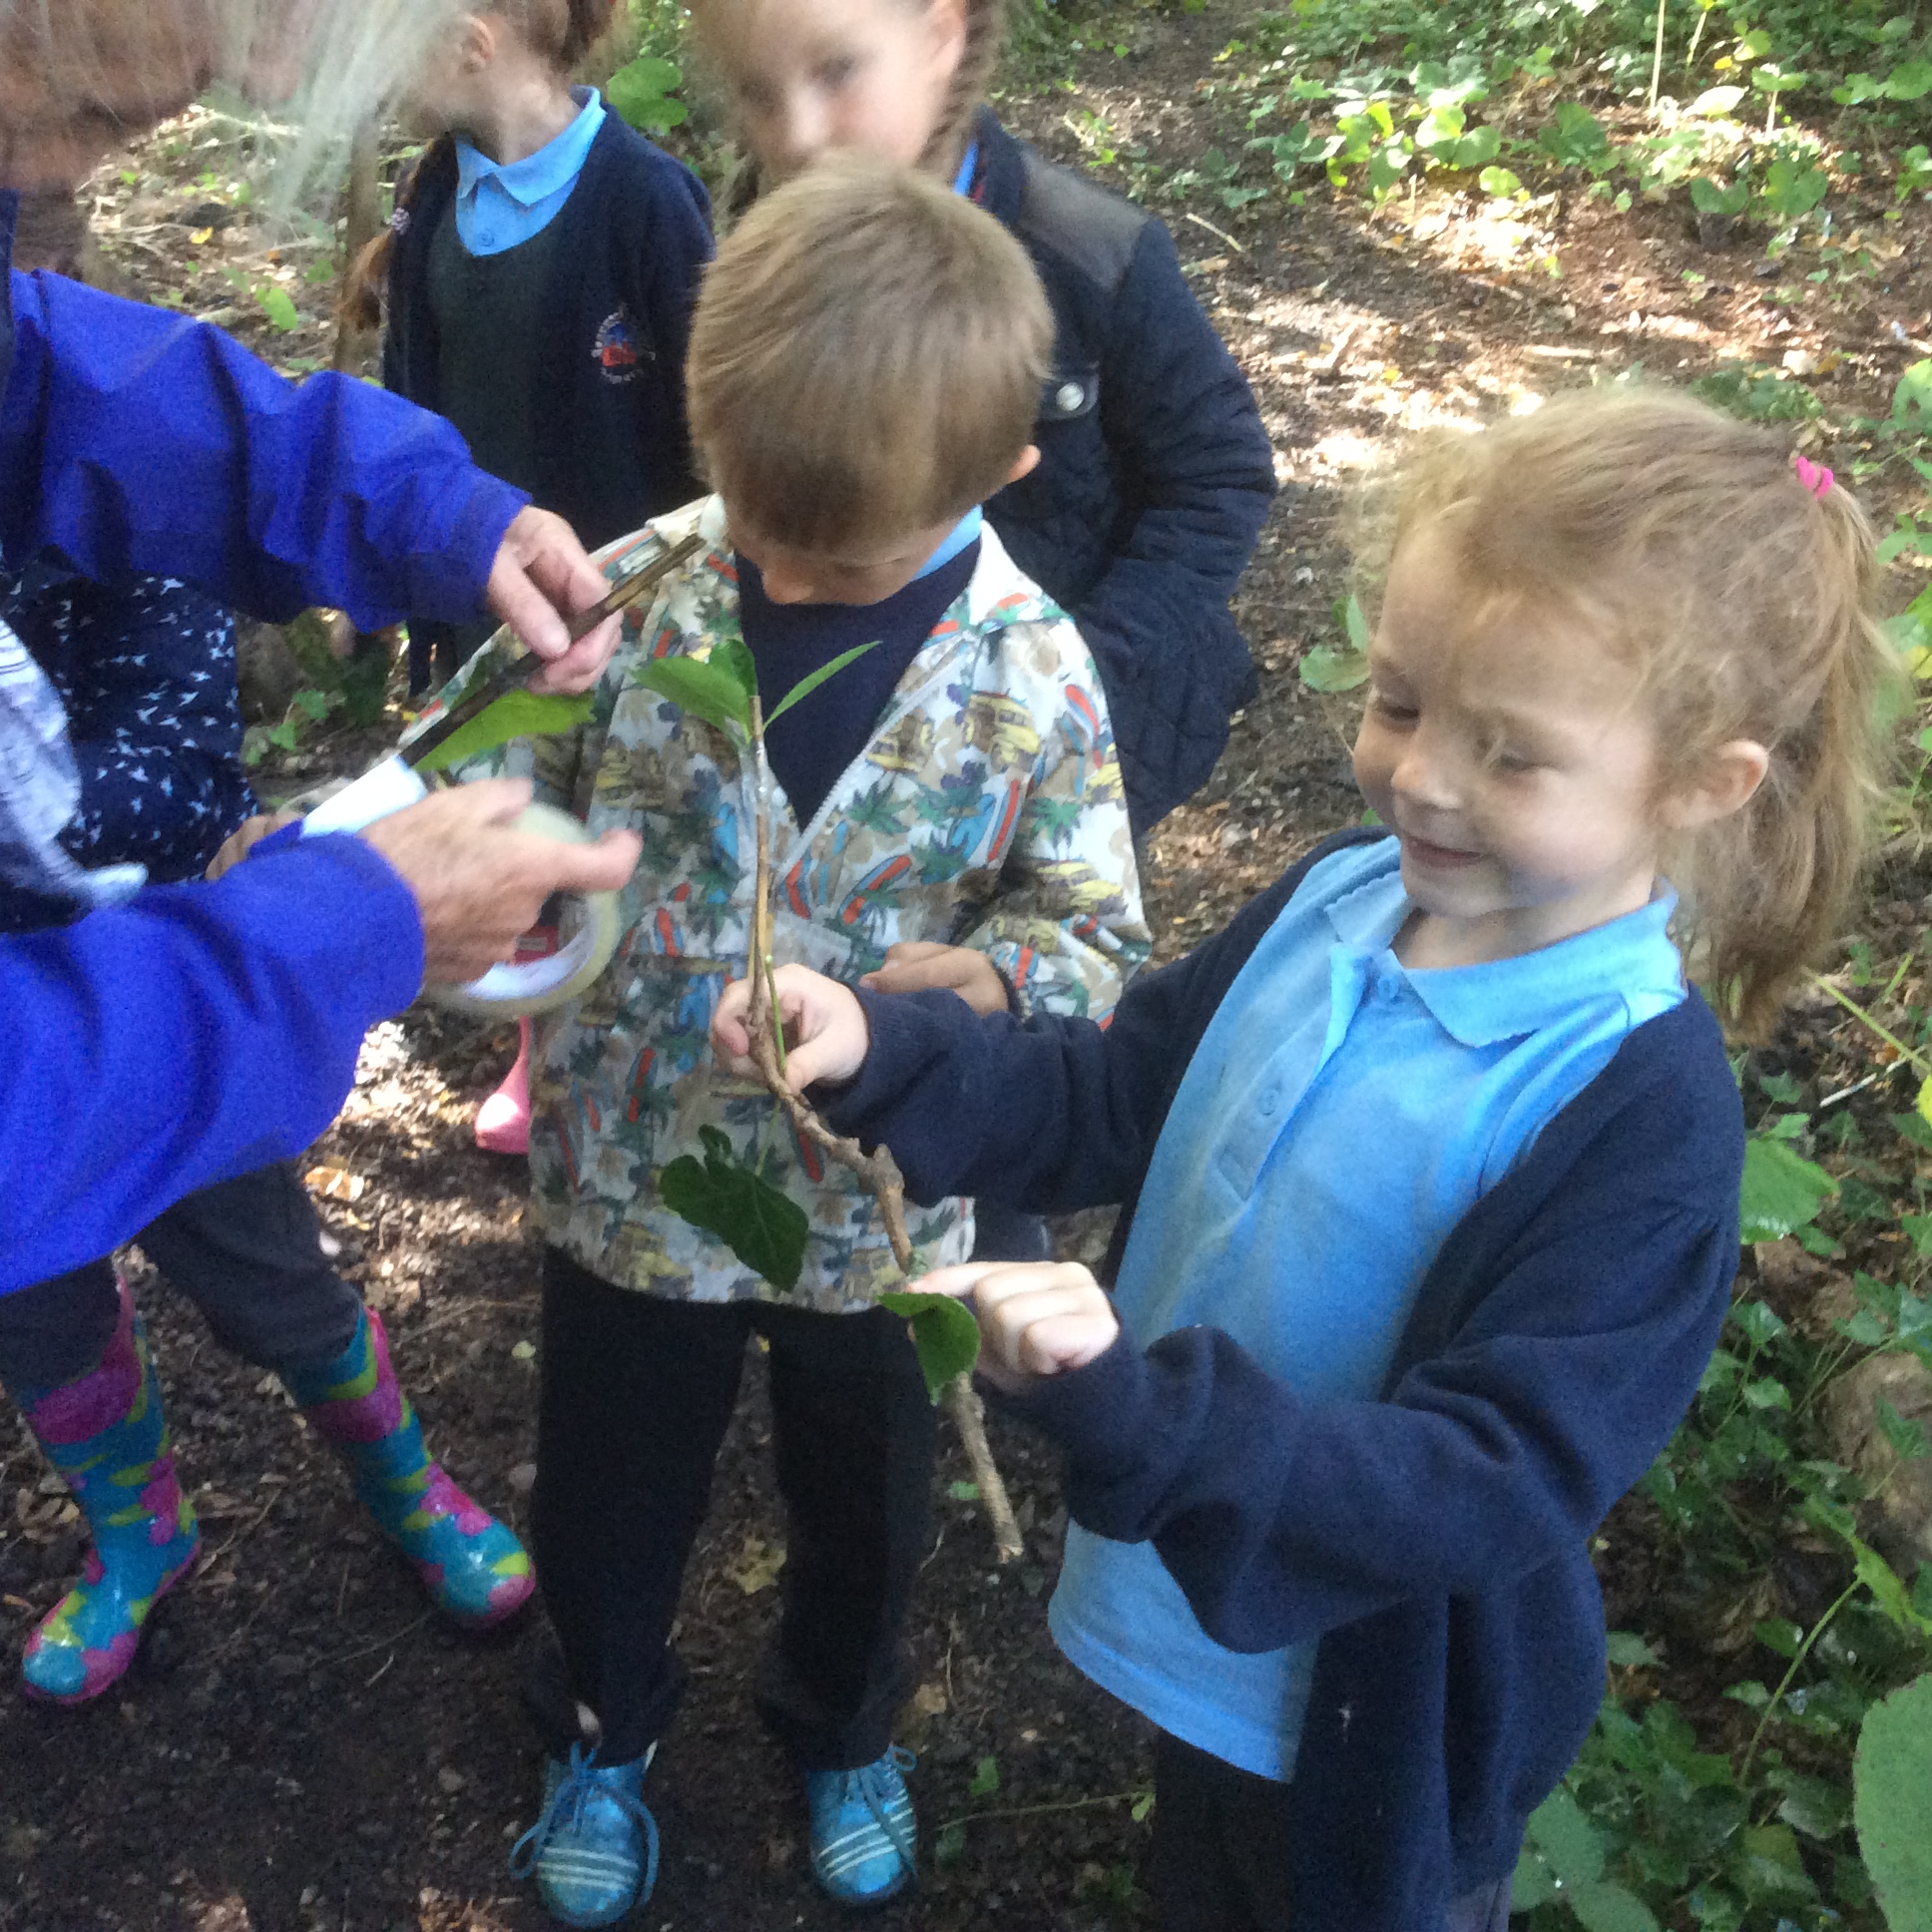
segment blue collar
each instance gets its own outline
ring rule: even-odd
[[[953,193],[961,195],[969,194],[973,183],[978,157],[978,143],[976,138],[969,142],[952,185]]]
[[[974,506],[959,521],[942,541],[911,581],[923,578],[944,566],[980,537],[983,519],[981,506]]]
[[[1537,950],[1475,965],[1410,972],[1391,961],[1443,1029],[1464,1046],[1481,1047],[1528,1035],[1574,1012],[1579,1002],[1595,995],[1640,998],[1647,993],[1675,1001],[1683,986],[1682,960],[1667,928],[1679,900],[1674,889],[1662,883],[1656,897],[1640,909]],[[1325,908],[1341,943],[1377,954],[1387,952],[1413,908],[1400,880],[1399,845],[1387,839],[1388,866]]]
[[[501,166],[480,152],[467,137],[459,134],[455,139],[459,198],[473,197],[484,182],[492,182],[522,207],[531,208],[569,188],[577,179],[607,112],[601,98],[593,89],[573,89],[573,95],[584,97],[577,118],[539,151],[515,163]]]

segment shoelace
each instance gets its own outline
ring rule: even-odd
[[[914,1766],[917,1757],[910,1751],[892,1744],[882,1760],[844,1772],[841,1799],[854,1791],[863,1800],[869,1813],[891,1841],[908,1874],[916,1872],[915,1845],[903,1819],[895,1819],[887,1813],[889,1794],[881,1788],[882,1765],[889,1764],[902,1774]]]
[[[651,1810],[634,1794],[607,1782],[612,1771],[624,1768],[596,1766],[594,1746],[588,1753],[582,1743],[572,1744],[568,1768],[537,1822],[516,1840],[509,1857],[509,1869],[515,1878],[531,1878],[553,1833],[560,1827],[570,1830],[580,1829],[590,1798],[601,1792],[633,1817],[646,1835],[647,1862],[638,1896],[647,1897],[653,1892],[659,1865],[659,1833]]]

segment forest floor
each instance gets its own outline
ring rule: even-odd
[[[0,1696],[0,1928],[5,1932],[529,1932],[549,1922],[504,1868],[510,1841],[534,1816],[538,1757],[518,1699],[540,1619],[480,1642],[441,1629],[275,1386],[226,1357],[137,1255],[130,1268],[156,1338],[185,1480],[207,1527],[208,1557],[156,1615],[138,1664],[118,1690],[74,1712]],[[1750,245],[1706,251],[1678,211],[1564,195],[1502,219],[1477,195],[1432,189],[1381,206],[1316,187],[1301,204],[1160,200],[1192,279],[1251,380],[1276,449],[1281,494],[1238,602],[1262,681],[1211,783],[1156,836],[1147,896],[1162,958],[1185,951],[1320,836],[1357,818],[1346,705],[1298,682],[1302,652],[1338,640],[1333,607],[1346,590],[1338,515],[1363,467],[1424,426],[1483,421],[1560,387],[1638,366],[1685,381],[1729,362],[1829,370],[1835,405],[1877,418],[1928,329],[1932,272],[1921,206],[1883,232],[1888,265],[1855,286],[1769,276]],[[950,1456],[912,1638],[919,1683],[903,1727],[928,1856],[924,1884],[874,1922],[918,1932],[989,1925],[1076,1930],[1140,1922],[1148,1731],[1059,1659],[1043,1617],[1066,1521],[1048,1456],[997,1420],[992,1434],[1028,1534],[1026,1559],[1002,1571]],[[434,1447],[480,1501],[521,1521],[532,1474],[538,1275],[519,1167],[473,1148],[471,1117],[509,1060],[510,1037],[416,1012],[370,1036],[354,1098],[309,1159],[343,1270],[382,1311]],[[681,1615],[692,1691],[648,1782],[666,1848],[658,1893],[635,1923],[656,1932],[841,1924],[810,1880],[795,1780],[755,1726],[746,1686],[771,1629],[783,1532],[770,1477],[768,1407],[754,1371],[726,1448]],[[282,362],[327,360],[325,242],[286,239],[227,193],[223,126],[194,116],[97,177],[93,219],[110,267],[131,291],[219,317]],[[1127,147],[1172,170],[1245,133],[1213,59],[1245,17],[1217,3],[1197,14],[1135,14],[1130,47],[1073,54],[1070,83],[1008,101],[1008,118],[1055,156],[1132,187]],[[9,1660],[78,1569],[83,1544],[73,1511],[14,1419],[0,1419],[0,1646]],[[355,751],[323,732],[262,779],[287,791]],[[295,326],[278,329],[256,287],[285,288]]]

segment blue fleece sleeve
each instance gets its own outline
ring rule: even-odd
[[[1228,720],[1252,676],[1250,658],[1227,607],[1269,511],[1275,488],[1271,447],[1247,382],[1185,281],[1171,239],[1159,222],[1149,222],[1119,293],[1102,377],[1103,427],[1109,453],[1140,511],[1105,571],[1073,612],[1105,681],[1136,833],[1143,832],[1205,782],[1226,738]]]
[[[368,1026],[408,1004],[420,986],[424,954],[415,900],[402,880],[364,840],[341,836],[305,840],[253,856],[215,883],[153,888],[124,908],[96,912],[69,926],[0,942],[0,1293],[75,1267],[128,1239],[171,1203],[209,1184],[296,1154],[327,1126],[352,1083],[359,1042]]]
[[[293,385],[217,329],[48,275],[11,275],[17,351],[0,410],[0,551],[17,561],[51,544],[83,575],[108,582],[144,572],[181,578],[256,616],[283,621],[314,603],[341,607],[366,631],[412,616],[456,621],[478,616],[495,550],[526,496],[473,466],[461,437],[445,422],[364,383],[325,371]]]

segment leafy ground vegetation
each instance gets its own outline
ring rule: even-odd
[[[1932,44],[1900,0],[1304,1],[1287,9],[1084,0],[1023,16],[1002,102],[1011,123],[1163,215],[1198,290],[1251,377],[1275,442],[1283,493],[1240,598],[1262,685],[1209,787],[1156,836],[1148,892],[1163,957],[1184,950],[1316,838],[1359,814],[1344,756],[1360,646],[1336,517],[1361,468],[1423,427],[1476,424],[1579,382],[1663,379],[1771,422],[1861,490],[1886,530],[1900,649],[1932,669]],[[1730,1323],[1690,1419],[1598,1541],[1613,1659],[1601,1720],[1564,1788],[1536,1817],[1516,1896],[1534,1932],[1813,1932],[1926,1926],[1924,1794],[1932,1560],[1932,703],[1899,718],[1901,759],[1867,900],[1770,1045],[1736,1061],[1753,1138],[1745,1249]],[[519,1932],[543,1922],[502,1871],[536,1783],[516,1690],[533,1632],[478,1644],[436,1630],[304,1431],[257,1376],[228,1361],[135,1257],[211,1559],[164,1608],[127,1686],[77,1714],[0,1699],[0,1929]],[[1028,1553],[996,1572],[963,1464],[946,1469],[914,1642],[919,1684],[906,1719],[930,1858],[925,1886],[882,1925],[1088,1928],[1145,1923],[1146,1734],[1057,1659],[1041,1616],[1065,1523],[1048,1457],[994,1420]],[[509,1038],[415,1015],[372,1036],[350,1107],[309,1160],[340,1263],[388,1318],[404,1370],[456,1475],[514,1517],[531,1480],[536,1277],[515,1171],[469,1146],[468,1117],[507,1059]],[[750,1375],[682,1616],[694,1689],[652,1779],[668,1852],[650,1929],[834,1924],[806,1875],[795,1793],[749,1717],[743,1688],[770,1620],[783,1540],[765,1463],[768,1412]],[[325,217],[271,212],[250,192],[250,129],[200,110],[102,171],[86,200],[104,267],[132,292],[216,317],[294,371],[367,352],[332,326],[339,236]],[[320,618],[249,642],[258,783],[277,797],[356,764],[399,726],[382,661]],[[78,1566],[75,1512],[11,1423],[0,1428],[0,1613],[16,1646]],[[618,53],[614,97],[718,183],[732,157],[668,5],[653,0]],[[1074,1222],[1062,1244],[1089,1253],[1103,1230]]]

